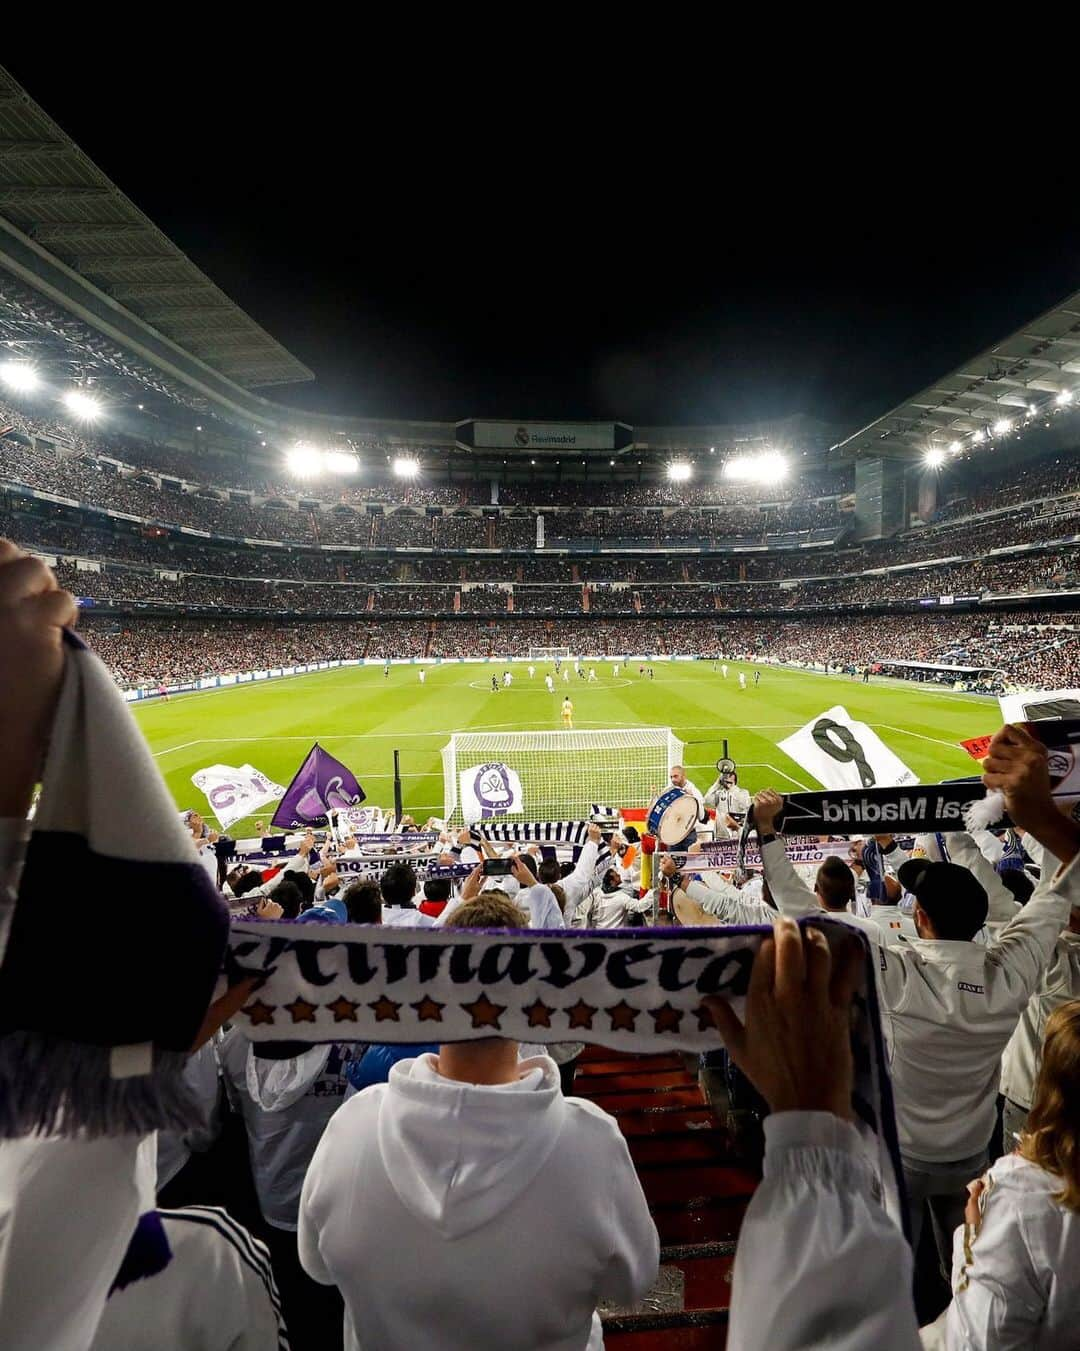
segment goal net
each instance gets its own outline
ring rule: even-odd
[[[569,647],[537,647],[529,649],[528,655],[530,660],[541,661],[569,658],[571,654]]]
[[[682,761],[684,746],[668,727],[642,727],[631,729],[497,733],[465,732],[455,734],[443,750],[445,819],[456,822],[478,820],[483,814],[475,804],[482,795],[475,787],[482,766],[501,765],[521,782],[520,800],[504,819],[538,821],[583,819],[596,803],[619,808],[646,807],[667,784],[670,768]],[[465,793],[460,790],[463,774],[467,785]]]

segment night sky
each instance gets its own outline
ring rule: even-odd
[[[621,418],[635,424],[738,422],[802,412],[850,428],[868,421],[1080,286],[1080,216],[1072,190],[1027,155],[1022,180],[1041,184],[1038,193],[1017,192],[1015,173],[999,182],[973,170],[946,110],[935,104],[936,123],[919,126],[899,103],[893,124],[858,101],[826,108],[772,104],[769,117],[719,102],[689,75],[653,82],[640,67],[630,84],[618,68],[589,83],[573,65],[545,83],[541,60],[507,78],[514,53],[461,66],[462,51],[417,53],[379,40],[338,49],[212,50],[163,30],[145,36],[144,61],[105,47],[89,60],[79,44],[4,54],[10,71],[115,182],[231,296],[317,374],[315,384],[271,391],[272,397],[319,411],[390,417]]]

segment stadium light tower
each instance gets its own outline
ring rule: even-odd
[[[299,442],[287,452],[286,461],[289,472],[296,476],[304,478],[311,477],[318,473],[323,466],[323,455],[318,449]]]
[[[1073,400],[1073,394],[1071,390],[1061,390],[1055,397],[1055,403],[1059,406],[1066,406]]]
[[[1005,435],[1011,430],[1012,424],[1007,418],[1000,418],[993,423],[992,428],[993,432],[997,435]]]
[[[0,365],[0,378],[6,387],[17,393],[30,393],[40,385],[41,379],[37,370],[30,363],[19,361],[6,361]]]
[[[945,460],[945,452],[938,448],[931,448],[924,454],[924,462],[928,468],[935,469],[940,468]]]
[[[412,456],[397,456],[392,463],[392,471],[395,476],[406,479],[413,479],[420,473],[420,463]]]
[[[69,412],[79,420],[89,422],[95,421],[102,415],[103,409],[102,404],[95,398],[84,391],[76,388],[66,392],[63,397],[63,401]]]
[[[346,475],[356,473],[359,468],[359,463],[355,456],[347,452],[336,450],[330,450],[325,453],[324,460],[327,470],[333,473]]]
[[[670,480],[674,482],[686,482],[692,477],[693,469],[691,464],[686,461],[673,461],[667,465],[667,475]]]

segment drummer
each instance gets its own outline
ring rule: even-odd
[[[708,817],[702,793],[694,783],[688,779],[685,768],[681,765],[674,765],[670,771],[670,780],[671,786],[694,797],[697,804],[697,817],[699,824],[707,821]],[[673,847],[677,849],[688,849],[697,839],[697,831],[695,827],[679,844]]]

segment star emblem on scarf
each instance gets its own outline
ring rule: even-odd
[[[409,1005],[416,1012],[420,1022],[431,1021],[442,1022],[442,1011],[446,1005],[433,999],[426,993],[420,1000]]]
[[[709,1011],[706,1006],[702,1004],[690,1011],[697,1016],[698,1022],[698,1030],[702,1031],[715,1030],[715,1024]]]
[[[625,1000],[621,1000],[616,1004],[604,1010],[610,1018],[612,1031],[623,1030],[634,1032],[636,1020],[641,1011],[630,1006]]]
[[[654,1020],[656,1033],[667,1032],[677,1032],[684,1012],[675,1008],[666,1000],[660,1007],[649,1011]]]
[[[333,1013],[335,1023],[346,1021],[356,1021],[356,1011],[360,1004],[348,999],[343,995],[339,995],[335,1000],[324,1005]]]
[[[582,1028],[591,1030],[593,1017],[598,1009],[588,1005],[579,998],[575,1005],[566,1010],[569,1018],[569,1029]]]
[[[400,1022],[399,1011],[401,1004],[390,999],[383,994],[375,1001],[370,1002],[368,1006],[374,1011],[377,1024],[387,1020]]]
[[[477,1000],[469,1004],[461,1004],[462,1009],[470,1015],[473,1028],[491,1027],[501,1030],[499,1020],[506,1007],[498,1005],[489,1000],[486,994],[482,993]]]
[[[275,1006],[271,1006],[258,999],[241,1011],[248,1016],[252,1026],[273,1024]]]
[[[317,1005],[305,1000],[301,997],[297,997],[293,1002],[281,1006],[290,1013],[293,1023],[308,1022],[314,1023],[316,1019]]]
[[[523,1008],[523,1012],[527,1015],[529,1028],[541,1026],[549,1029],[551,1025],[550,1019],[552,1014],[555,1010],[545,1004],[538,998],[534,1003]]]

